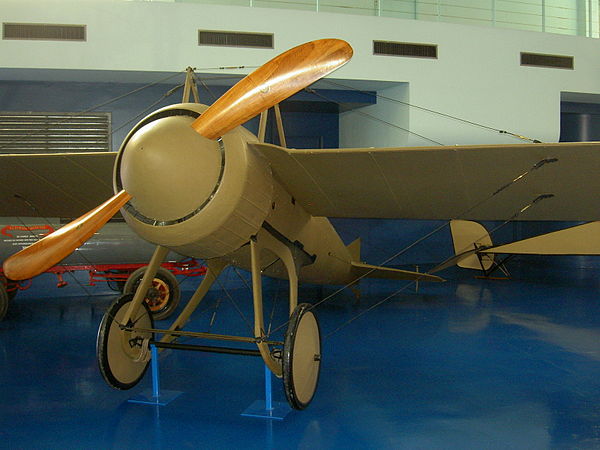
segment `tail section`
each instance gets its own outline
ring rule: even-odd
[[[451,220],[450,226],[454,247],[454,251],[456,256],[453,260],[458,267],[486,271],[491,268],[494,263],[494,254],[480,253],[476,250],[494,246],[492,240],[486,229],[480,224],[476,222],[463,220]]]
[[[356,277],[377,278],[403,280],[431,281],[435,282],[446,281],[438,276],[423,273],[403,270],[387,267],[371,265],[361,262],[361,239],[358,238],[346,247],[351,257],[352,274]]]
[[[358,277],[377,278],[388,279],[426,281],[435,282],[441,282],[445,280],[437,276],[419,272],[408,271],[389,267],[377,266],[356,262],[351,262],[353,273]]]
[[[351,243],[346,247],[351,257],[351,261],[353,261],[357,262],[361,261],[361,238],[359,237]]]

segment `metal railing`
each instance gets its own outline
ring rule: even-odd
[[[192,3],[206,3],[267,8],[305,10],[409,19],[458,23],[582,36],[598,38],[600,17],[599,8],[600,0],[153,0]]]

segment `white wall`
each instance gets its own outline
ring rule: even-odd
[[[560,91],[600,94],[600,60],[597,56],[599,41],[595,39],[461,25],[376,17],[256,8],[179,3],[153,2],[38,0],[1,0],[0,7],[3,22],[87,24],[87,42],[0,41],[0,78],[28,77],[21,72],[10,70],[22,68],[97,71],[176,72],[192,64],[203,72],[223,72],[208,68],[233,65],[259,65],[282,51],[306,41],[326,37],[342,38],[350,42],[355,52],[353,60],[334,74],[332,78],[351,80],[374,80],[403,83],[382,93],[417,105],[546,141],[558,140]],[[411,130],[445,144],[515,142],[507,137],[412,109],[407,114],[405,106],[383,101],[369,111],[388,121],[400,120],[399,126],[410,125]],[[430,143],[396,129],[390,129],[354,113],[345,113],[341,121],[341,143],[345,146],[370,146],[425,145]],[[197,46],[197,29],[263,32],[275,33],[275,50],[202,47]],[[376,56],[372,54],[372,39],[438,44],[438,60]],[[575,70],[532,68],[519,66],[520,51],[570,55],[575,57]],[[77,72],[84,78],[86,72]]]
[[[405,146],[409,143],[410,117],[410,108],[404,104],[410,101],[408,83],[400,83],[399,85],[378,91],[379,97],[378,104],[362,108],[356,111],[347,112],[340,115],[340,147],[372,147]],[[428,141],[422,140],[421,145],[435,145]]]

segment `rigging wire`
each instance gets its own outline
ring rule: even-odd
[[[157,85],[163,84],[181,75],[186,73],[186,71],[178,71],[122,94],[79,111],[69,117],[56,122],[56,125],[61,125],[70,121],[80,116],[96,111],[101,108],[110,105],[123,99]],[[31,137],[44,133],[46,130],[40,130],[17,138],[0,146],[0,153],[5,148]],[[192,69],[204,71],[219,70],[254,69],[260,66],[227,66],[209,67],[197,69]],[[240,77],[232,75],[228,76],[202,77],[206,80],[213,80],[236,79]],[[111,136],[144,113],[143,112],[126,122],[111,132]],[[173,89],[163,96],[160,100],[148,107],[145,111],[149,110],[154,105],[170,95],[183,84]]]
[[[27,198],[20,194],[15,193],[14,196],[16,198],[23,201],[34,213],[36,218],[37,216],[46,223],[44,224],[50,225],[50,220],[44,215],[40,214],[39,209],[30,201]],[[42,237],[35,234],[30,225],[26,225],[22,217],[18,216],[17,219],[22,225],[31,235],[36,241],[40,241]],[[92,294],[79,280],[72,271],[66,271],[69,275],[82,289],[89,298]],[[80,257],[90,265],[93,265],[82,252],[77,252]],[[76,252],[79,248],[75,250]]]
[[[544,166],[549,163],[557,162],[558,158],[545,158],[536,163],[529,169],[517,176],[512,180],[493,192],[493,193],[459,214],[453,219],[460,219],[487,202],[511,186],[523,180],[534,171]],[[381,267],[388,263],[439,232],[450,225],[450,221],[447,221],[442,224],[396,253],[379,264]],[[359,281],[367,277],[377,269],[373,268],[345,285],[339,288],[332,293],[311,306],[308,310],[313,310],[322,304],[330,300],[344,290],[354,285]],[[548,198],[553,194],[543,194],[535,198],[534,201],[522,208],[514,215],[505,222],[507,223],[511,221],[541,200]],[[278,331],[287,325],[289,320],[273,330],[273,332]],[[429,272],[408,284],[410,286],[432,272]],[[267,338],[271,335],[266,335]]]
[[[159,104],[171,95],[177,91],[177,89],[181,87],[181,84],[175,88],[171,89],[164,94],[157,100],[153,102],[139,113],[122,124],[113,130],[112,129],[111,135],[113,135],[133,122],[137,120],[141,117],[146,115],[150,111],[152,110]]]
[[[465,216],[503,191],[526,177],[531,173],[549,163],[557,162],[558,158],[545,158],[536,163],[532,167],[516,177],[512,180],[499,188],[490,195],[458,215],[455,220]],[[395,254],[379,264],[383,266],[439,232],[450,225],[450,221],[447,221],[430,232],[415,241]],[[374,268],[358,277],[354,280],[338,289],[323,299],[311,306],[309,310],[315,309],[320,305],[331,299],[341,292],[377,270]],[[535,198],[534,201],[523,208],[516,214],[506,221],[502,226],[511,221],[541,200],[552,197],[554,194],[543,194]],[[419,279],[416,279],[400,290],[385,299],[376,305],[377,306],[395,295],[399,292],[419,281]],[[333,103],[338,103],[311,89],[306,88],[305,90],[327,100]],[[269,338],[270,334],[279,331],[289,323],[289,320],[276,328],[265,337]],[[513,134],[499,130],[472,122],[472,124],[507,134]],[[455,118],[464,122],[471,123],[463,119]],[[440,113],[442,115],[453,118],[455,117]],[[433,142],[431,139],[418,135]],[[498,227],[492,231],[493,232],[497,231]],[[413,106],[404,102],[398,102]],[[422,278],[429,273],[425,273]],[[436,111],[427,110],[436,113]],[[363,113],[364,114],[370,117],[370,115]]]
[[[84,114],[90,112],[139,92],[150,87],[163,83],[185,72],[178,72],[123,94],[79,112],[76,114]],[[154,106],[175,92],[180,86],[171,89],[161,96],[160,99],[154,102],[146,109],[119,127],[113,130],[111,134],[115,133]],[[35,216],[43,220],[45,223],[50,224],[50,219],[39,213],[39,210],[31,201],[20,194],[14,193],[14,197],[23,201],[34,212]],[[79,280],[72,271],[66,271],[69,275],[83,290],[88,297],[93,294]],[[32,237],[38,241],[42,238],[36,235],[30,227],[26,225],[21,217],[16,218],[28,230]],[[80,252],[78,247],[75,251],[88,265],[92,266],[96,265],[87,258],[84,252]],[[15,140],[5,145],[4,147],[36,134],[34,133]],[[185,275],[182,281],[183,282],[191,275]],[[64,123],[71,119],[66,119],[58,123]],[[55,185],[56,188],[60,189],[59,186]]]
[[[212,98],[213,102],[217,100],[219,98],[218,97],[208,85],[205,81],[204,77],[200,77],[194,72],[192,72],[193,79],[194,79],[197,84],[201,84],[203,88],[207,91]]]
[[[251,334],[254,332],[253,328],[249,321],[239,307],[239,305],[235,301],[229,292],[225,287],[219,278],[217,276],[216,280],[220,287],[223,291],[232,304],[233,304],[239,315],[246,324]]]
[[[368,113],[358,110],[354,110],[353,113],[358,114],[373,120],[378,121],[384,124],[401,130],[437,145],[443,146],[444,144],[408,129],[392,123]],[[331,103],[337,104],[339,107],[340,103],[333,100],[311,88],[305,88],[305,91],[310,93],[323,99]]]
[[[176,77],[186,73],[185,71],[180,71],[122,94],[78,112],[74,115],[59,122],[59,125],[77,117],[77,115],[81,115],[89,113],[140,92],[154,86],[165,83]],[[140,117],[183,87],[183,84],[180,84],[170,89],[138,114],[111,131],[111,135],[113,135]],[[48,224],[50,224],[50,220],[39,213],[39,209],[34,206],[28,199],[19,194],[15,193],[14,196],[25,202],[34,212],[34,214]],[[235,69],[254,68],[259,66],[222,66],[214,68],[204,68],[199,70],[226,70]],[[81,281],[76,277],[74,272],[68,271],[69,276],[80,286],[87,296],[93,295]],[[26,136],[16,139],[0,147],[0,151],[4,148],[15,143],[42,132],[42,130],[37,133],[31,133]],[[19,222],[23,225],[38,242],[42,237],[36,235],[24,222],[21,217],[18,217]],[[94,265],[86,256],[83,252],[77,252],[80,249],[76,249],[77,254],[89,265]],[[216,97],[203,80],[200,80],[205,89],[214,97]],[[206,77],[206,79],[218,79],[239,78],[236,76],[229,77]],[[192,276],[186,274],[180,284]],[[229,294],[226,292],[240,313],[241,312]],[[249,326],[248,320],[242,314],[242,317]],[[194,73],[194,78],[199,79],[195,72]]]
[[[178,72],[127,92],[95,105],[83,110],[79,111],[72,116],[57,122],[58,126],[80,116],[93,112],[103,107],[111,104],[156,85],[164,83],[180,75],[185,72]],[[0,147],[0,151],[4,148],[26,139],[32,136],[35,136],[46,131],[44,129],[36,132],[17,138],[1,146]]]
[[[365,310],[354,316],[326,335],[323,340],[327,339],[355,321],[367,313],[376,308],[415,284],[420,280],[416,279],[411,281],[407,284]],[[520,209],[508,219],[492,230],[490,234],[495,232],[509,223],[515,220],[519,216],[536,204],[545,199],[553,197],[553,194],[541,194],[534,199],[529,203]],[[432,273],[434,270],[427,273]]]
[[[324,79],[323,82],[336,86],[362,93],[362,94],[374,96],[377,98],[404,105],[416,109],[450,119],[491,131],[501,134],[505,134],[516,138],[534,143],[541,143],[541,141],[512,132],[496,128],[470,120],[417,105],[411,104],[411,103],[369,91],[362,90],[339,82],[335,82],[328,79]]]
[[[524,137],[517,134],[487,126],[429,109],[410,104],[405,102],[380,95],[367,92],[327,80],[324,81],[342,86],[346,88],[373,95],[386,100],[396,102],[411,107],[432,113],[503,134],[507,134],[518,138],[535,142],[539,141]],[[182,73],[181,72],[137,89],[95,106],[80,112],[85,113],[90,112],[119,100],[146,88],[166,81]],[[415,282],[413,281],[360,314],[326,336],[329,337],[340,329],[399,293]],[[354,111],[360,114],[388,125],[402,130],[439,145],[443,144],[381,119],[360,111]],[[401,255],[416,245],[439,231],[447,226],[448,222],[407,247],[386,260],[382,264],[386,263]],[[482,203],[490,199],[505,189],[529,174],[529,172],[538,167],[533,168],[516,178],[511,182],[500,188],[489,197],[458,216],[459,217],[466,214]],[[141,115],[146,111],[162,101],[182,86],[178,86],[172,89],[138,115],[129,121],[114,130],[113,133],[118,131]],[[369,274],[369,271],[367,273],[348,285],[343,287],[311,307],[313,309],[325,302],[350,285],[355,283]],[[252,327],[224,287],[219,280],[223,290],[233,303],[236,308],[251,330]],[[546,196],[542,198],[538,197],[532,203],[521,209],[517,216],[525,211]],[[306,90],[330,102],[336,103],[325,96],[310,89]],[[216,98],[216,96],[209,90],[207,85],[194,74],[194,77],[199,80],[211,95]],[[233,69],[244,68],[244,66],[237,67],[221,67],[218,69]],[[271,334],[282,328],[283,324],[267,334],[267,337]],[[513,217],[506,221],[502,226],[514,219]]]

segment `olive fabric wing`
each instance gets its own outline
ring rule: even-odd
[[[112,173],[116,152],[92,152],[88,153],[17,154],[0,154],[0,217],[48,217],[75,218],[92,209],[113,195],[112,180]]]
[[[588,221],[600,219],[600,142],[578,143],[382,148],[319,149],[312,150],[288,149],[268,144],[251,144],[269,160],[276,178],[312,215],[334,217],[437,219],[508,220],[540,196],[544,198],[518,216],[518,220],[535,220]]]

